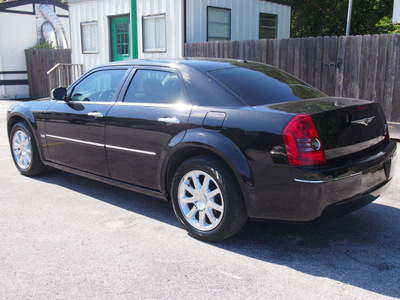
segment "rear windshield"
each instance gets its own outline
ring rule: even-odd
[[[325,97],[326,95],[287,73],[273,67],[261,65],[251,65],[251,66],[223,69],[209,72],[209,74],[234,93],[250,106],[273,104],[312,98]]]

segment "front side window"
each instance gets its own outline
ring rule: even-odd
[[[165,13],[160,15],[148,16],[143,17],[143,48],[144,52],[166,52],[166,34],[165,17]]]
[[[137,70],[132,80],[124,98],[124,102],[145,103],[171,104],[182,103],[186,103],[186,100],[183,86],[177,74],[170,72],[154,70]]]
[[[229,9],[213,7],[207,7],[207,41],[230,40],[231,38],[231,10]]]
[[[114,70],[104,70],[95,72],[91,74],[84,79],[75,86],[73,90],[72,94],[70,98],[73,101],[79,101],[102,102],[111,102],[118,87],[122,79],[126,72],[126,69],[116,69]]]
[[[273,39],[277,38],[277,15],[262,13],[260,13],[259,36],[260,39]]]
[[[98,25],[97,21],[95,22],[91,22],[81,23],[81,34],[82,52],[85,53],[98,53],[99,49],[98,44]]]

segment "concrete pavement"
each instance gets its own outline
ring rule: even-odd
[[[13,164],[8,146],[5,124],[5,110],[12,102],[0,101],[0,299],[244,299],[338,299],[379,299],[400,298],[400,166],[396,170],[396,175],[390,188],[375,202],[362,209],[347,216],[316,225],[285,225],[249,222],[241,232],[228,240],[214,244],[201,242],[192,238],[179,226],[170,204],[156,199],[55,170],[34,178],[21,176]]]

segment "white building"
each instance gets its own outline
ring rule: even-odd
[[[290,38],[291,5],[285,1],[247,0],[68,0],[69,5],[72,51],[72,63],[83,63],[85,71],[97,65],[111,61],[135,58],[166,57],[184,57],[184,43],[200,42],[216,40],[243,40],[265,38]]]
[[[61,23],[64,30],[67,42],[70,46],[69,17],[67,5],[54,0],[21,0],[9,2],[0,3],[0,99],[17,99],[29,97],[29,88],[27,76],[27,69],[24,50],[35,46],[36,44],[43,36],[42,30],[43,26],[47,29],[53,28],[41,11],[40,5],[46,4],[46,8],[51,10],[52,14],[58,18]],[[55,37],[54,31],[49,34]]]

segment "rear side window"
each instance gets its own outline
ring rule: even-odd
[[[326,95],[292,76],[278,69],[268,66],[257,66],[253,65],[246,68],[241,67],[217,70],[208,73],[213,77],[230,90],[250,106],[273,104],[311,98],[325,97]]]
[[[124,102],[147,103],[171,104],[182,103],[187,103],[184,92],[184,88],[177,74],[169,72],[154,70],[137,70],[129,86],[124,98]]]
[[[191,74],[183,73],[183,78],[184,80],[191,98],[194,104],[200,106],[209,106],[216,107],[225,106],[232,107],[241,106],[245,106],[245,103],[238,98],[225,88],[216,80],[212,77],[203,73],[192,70]]]

